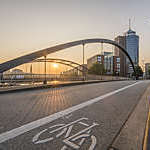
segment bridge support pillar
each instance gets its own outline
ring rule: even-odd
[[[3,73],[0,73],[0,83],[3,83]]]
[[[44,79],[43,84],[47,84],[46,73],[46,56],[44,56]]]
[[[104,55],[103,46],[103,41],[101,44],[101,55]]]

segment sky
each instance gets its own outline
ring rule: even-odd
[[[149,43],[150,35],[150,10],[149,12],[150,0],[0,0],[0,58],[0,62],[3,62],[7,60],[45,48],[50,47],[55,45],[77,40],[91,38],[105,38],[113,40],[116,36],[121,35],[128,30],[128,21],[131,17],[131,28],[136,31],[140,38],[140,63],[144,59],[145,63],[150,61],[150,41]],[[69,51],[67,50],[50,55],[50,57],[54,57],[63,58],[81,63],[81,56],[82,54],[81,49],[81,45],[73,48],[72,47]],[[86,59],[98,52],[100,48],[100,45],[93,44],[91,45],[86,45]]]

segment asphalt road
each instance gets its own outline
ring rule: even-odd
[[[138,82],[132,81],[118,81],[116,82],[109,82],[93,84],[81,85],[38,90],[27,91],[15,93],[3,94],[0,95],[0,150],[70,150],[79,149],[84,150],[89,149],[103,150],[107,149],[114,139],[123,125],[135,108],[144,92],[150,83],[149,81],[142,81]]]

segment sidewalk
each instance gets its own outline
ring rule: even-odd
[[[127,120],[124,124],[122,128],[118,134],[114,139],[110,147],[110,150],[150,150],[150,144],[149,146],[150,140],[150,127],[148,132],[146,132],[147,120],[150,116],[148,116],[149,108],[149,102],[148,98],[150,95],[149,90],[150,92],[150,85],[146,90],[144,94],[141,98],[139,102],[135,107],[131,114]],[[148,120],[148,122],[150,122],[149,119]]]

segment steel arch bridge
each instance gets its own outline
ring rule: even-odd
[[[131,58],[124,47],[123,47],[116,42],[108,39],[93,38],[95,39],[87,39],[81,40],[70,42],[63,44],[58,45],[35,52],[25,55],[9,61],[5,62],[1,64],[0,65],[0,73],[2,73],[8,70],[23,64],[26,63],[30,62],[34,60],[43,56],[45,56],[52,53],[65,49],[79,45],[83,45],[84,46],[85,44],[94,43],[105,43],[113,45],[119,48],[128,58],[133,68],[133,69],[135,73],[135,69],[134,64]]]
[[[57,63],[69,66],[75,69],[76,70],[81,71],[79,72],[83,72],[88,71],[88,68],[82,65],[81,65],[78,63],[71,61],[63,59],[48,58],[44,59],[37,59],[32,62],[46,62],[44,61],[48,62]],[[81,66],[81,70],[80,68]],[[75,65],[77,66],[74,66]]]

